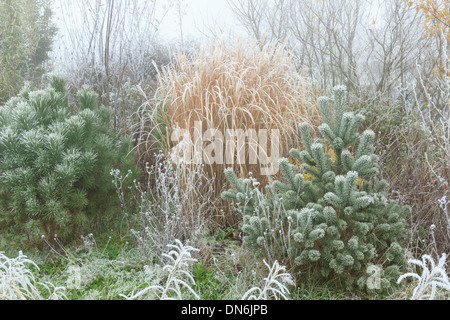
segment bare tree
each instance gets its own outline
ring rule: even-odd
[[[367,72],[368,77],[367,82],[376,92],[383,93],[387,96],[391,96],[395,86],[399,86],[404,87],[408,78],[414,77],[415,65],[416,61],[420,60],[424,61],[423,57],[430,45],[430,41],[426,37],[423,31],[417,23],[419,14],[415,11],[410,10],[402,0],[395,0],[395,1],[383,2],[382,7],[384,12],[380,28],[366,30],[369,41],[368,46],[370,54],[366,56]],[[369,64],[372,64],[376,68],[371,68]]]
[[[266,16],[269,5],[266,0],[258,0],[238,1],[226,0],[229,6],[239,21],[261,45],[262,40],[263,42],[264,30],[264,24],[267,18]]]
[[[64,26],[63,35],[63,54],[60,58],[59,64],[73,73],[77,74],[78,78],[72,80],[77,88],[87,83],[101,93],[102,102],[113,109],[114,117],[114,126],[118,127],[119,110],[122,111],[123,129],[127,132],[126,109],[125,84],[132,78],[133,84],[139,84],[154,75],[154,68],[152,64],[152,55],[157,47],[157,33],[159,25],[167,13],[167,9],[157,13],[156,1],[130,0],[101,0],[97,1],[87,0],[63,0],[59,7]]]
[[[353,94],[365,99],[395,98],[396,94],[395,88],[404,86],[407,79],[413,78],[418,80],[415,71],[415,65],[418,60],[424,69],[432,70],[435,59],[429,59],[437,55],[436,43],[427,38],[423,28],[417,23],[421,13],[411,9],[404,0],[393,0],[389,1],[367,0],[354,1],[348,0],[282,0],[278,1],[260,0],[234,0],[229,2],[229,7],[243,26],[261,43],[275,40],[279,42],[287,41],[287,47],[295,50],[298,65],[319,87],[325,88],[344,83]],[[378,8],[379,12],[375,17],[371,11],[373,7]]]

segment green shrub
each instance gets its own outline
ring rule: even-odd
[[[384,191],[388,185],[386,181],[377,179],[378,169],[373,144],[375,136],[371,130],[358,134],[358,128],[364,120],[363,116],[346,111],[345,87],[335,87],[334,99],[322,97],[319,102],[324,123],[318,128],[323,138],[312,140],[307,123],[300,124],[300,130],[305,150],[291,149],[291,160],[280,158],[279,165],[285,181],[274,181],[267,187],[265,196],[257,189],[251,179],[239,180],[231,169],[225,171],[232,189],[223,193],[222,198],[238,203],[244,216],[242,226],[245,244],[268,258],[287,259],[318,274],[321,278],[344,280],[349,288],[355,285],[368,289],[386,288],[396,280],[405,264],[405,253],[401,241],[407,233],[405,217],[410,211],[409,207],[402,207],[397,202],[388,200]]]
[[[54,76],[48,88],[44,90],[34,91],[27,85],[18,96],[10,99],[6,105],[0,108],[0,226],[6,227],[17,234],[25,233],[30,241],[38,236],[45,235],[53,237],[55,233],[62,236],[73,234],[87,223],[113,211],[117,205],[114,186],[111,180],[110,169],[119,167],[123,170],[134,170],[134,156],[130,151],[130,139],[119,140],[110,123],[110,112],[106,107],[97,107],[97,95],[86,86],[78,92],[79,106],[69,106],[64,89],[64,80]]]

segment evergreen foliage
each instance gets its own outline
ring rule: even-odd
[[[245,235],[243,243],[266,257],[281,257],[294,261],[296,265],[310,268],[324,278],[344,280],[349,288],[356,284],[360,287],[369,289],[384,288],[395,282],[400,274],[400,269],[405,265],[404,250],[401,243],[407,232],[405,217],[410,212],[410,208],[388,200],[384,191],[388,185],[386,181],[378,179],[377,157],[374,153],[375,134],[369,130],[359,134],[358,129],[364,120],[363,116],[346,111],[346,89],[342,86],[334,88],[334,98],[321,97],[319,103],[324,123],[319,128],[322,138],[312,139],[307,124],[299,124],[304,150],[291,149],[290,153],[291,159],[279,159],[283,181],[274,181],[267,187],[265,196],[250,179],[238,179],[232,169],[227,169],[225,173],[233,189],[222,193],[222,198],[238,203],[243,214],[242,229]],[[371,278],[369,265],[376,265],[380,271],[376,279]],[[373,286],[368,285],[371,279],[379,282]]]
[[[117,205],[114,185],[111,180],[110,169],[120,167],[123,171],[131,170],[135,171],[134,156],[130,151],[131,143],[129,139],[119,140],[110,123],[111,117],[108,108],[97,106],[97,95],[86,86],[78,92],[78,106],[69,105],[65,90],[64,80],[53,76],[47,89],[34,91],[30,85],[25,86],[19,95],[9,100],[6,105],[0,108],[0,227],[6,227],[16,233],[25,233],[30,241],[38,236],[45,235],[53,237],[55,233],[64,236],[80,230],[82,226],[98,217],[112,212]]]

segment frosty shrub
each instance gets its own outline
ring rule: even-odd
[[[402,282],[406,278],[411,277],[416,279],[418,281],[416,286],[413,291],[411,298],[413,300],[420,300],[427,299],[432,300],[436,297],[437,289],[439,288],[448,292],[450,292],[450,284],[448,275],[445,267],[447,255],[443,254],[436,264],[431,256],[427,255],[422,255],[422,261],[414,259],[410,259],[408,262],[421,268],[422,268],[422,275],[412,272],[404,274],[398,279],[398,283]]]
[[[19,254],[16,258],[9,258],[2,252],[0,252],[0,300],[25,300],[29,299],[34,300],[40,300],[44,299],[53,300],[67,299],[63,292],[66,289],[61,287],[56,287],[52,284],[47,282],[45,283],[37,282],[29,266],[32,266],[38,270],[39,270],[37,265],[20,251]],[[42,297],[42,292],[48,292],[48,297],[46,298]]]
[[[151,285],[137,293],[132,292],[131,296],[120,295],[128,300],[132,300],[145,297],[146,296],[150,298],[153,296],[161,300],[183,300],[183,293],[182,288],[188,290],[196,299],[200,299],[198,295],[192,288],[196,284],[189,268],[194,263],[198,261],[191,256],[191,252],[200,251],[193,247],[183,244],[180,240],[176,239],[174,244],[168,244],[169,252],[161,254],[163,258],[167,259],[167,263],[162,269],[166,274],[165,283],[161,284]]]
[[[151,258],[152,256],[161,254],[169,244],[173,243],[176,239],[196,241],[198,235],[204,233],[208,227],[207,220],[213,211],[212,196],[214,179],[207,176],[204,170],[204,166],[199,164],[188,164],[177,161],[170,153],[167,157],[163,153],[155,154],[153,166],[146,162],[145,175],[147,179],[143,182],[134,181],[134,188],[131,192],[134,196],[134,203],[130,204],[124,197],[126,191],[124,186],[130,177],[126,175],[121,175],[119,169],[111,171],[119,198],[131,232],[143,257]]]
[[[0,108],[0,227],[8,227],[12,232],[26,234],[30,241],[41,235],[53,237],[55,233],[64,236],[72,233],[89,221],[114,210],[115,200],[114,187],[109,174],[111,167],[118,166],[123,170],[134,168],[129,140],[120,140],[111,128],[109,109],[97,106],[97,95],[87,87],[78,92],[78,105],[69,105],[65,92],[65,82],[61,78],[53,77],[48,88],[44,90],[34,91],[27,85],[17,97],[9,100],[6,105]]]
[[[291,158],[279,160],[283,181],[274,181],[267,187],[265,196],[258,188],[258,184],[250,179],[238,179],[233,170],[226,170],[226,175],[233,189],[222,193],[223,198],[238,203],[243,215],[242,230],[245,234],[244,244],[272,261],[276,258],[280,261],[286,260],[323,278],[345,281],[349,288],[356,284],[361,288],[378,289],[387,287],[400,276],[400,268],[406,264],[402,240],[407,233],[405,217],[410,211],[409,207],[402,207],[397,202],[388,200],[384,192],[387,186],[387,181],[377,179],[378,167],[373,145],[375,137],[373,131],[356,132],[364,120],[363,116],[346,111],[346,89],[341,86],[334,88],[334,98],[321,97],[319,102],[324,124],[318,127],[323,139],[312,140],[307,123],[300,124],[300,130],[305,150],[291,149],[290,154]]]
[[[271,297],[277,300],[282,298],[288,301],[290,293],[287,286],[291,285],[295,285],[293,278],[287,271],[286,273],[286,267],[278,265],[280,264],[276,260],[271,267],[266,261],[263,261],[266,266],[269,270],[269,274],[264,280],[264,285],[261,287],[256,286],[251,288],[246,292],[242,298],[242,300],[269,300]]]

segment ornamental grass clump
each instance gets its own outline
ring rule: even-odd
[[[335,87],[333,98],[320,97],[319,103],[324,123],[318,128],[323,138],[313,140],[307,123],[300,124],[300,131],[305,150],[291,149],[289,159],[280,159],[279,164],[283,177],[282,181],[275,181],[266,187],[266,194],[262,193],[252,179],[238,179],[232,169],[224,171],[233,189],[222,193],[223,198],[237,203],[243,215],[242,230],[245,235],[243,243],[267,259],[291,262],[293,266],[310,271],[302,274],[315,274],[322,278],[346,283],[348,288],[357,284],[360,288],[375,289],[386,288],[395,282],[406,263],[402,241],[407,233],[405,217],[410,211],[409,207],[400,205],[395,201],[388,200],[384,191],[388,185],[386,181],[378,179],[377,157],[374,153],[375,134],[369,130],[359,134],[357,130],[364,120],[363,116],[346,111],[346,87]]]
[[[173,65],[160,71],[158,78],[159,87],[153,99],[143,106],[140,111],[139,129],[142,140],[140,151],[143,157],[151,158],[154,146],[168,153],[175,147],[179,147],[182,141],[172,141],[172,137],[176,135],[176,130],[187,131],[193,144],[197,145],[196,134],[202,138],[199,149],[193,151],[194,162],[199,160],[203,164],[210,177],[216,176],[213,197],[218,199],[226,179],[222,172],[230,164],[239,175],[245,176],[252,171],[263,186],[268,182],[267,176],[261,173],[261,166],[271,168],[280,155],[272,156],[277,153],[287,154],[289,148],[296,145],[298,141],[294,124],[301,122],[315,123],[318,118],[318,108],[310,101],[311,91],[309,85],[297,70],[286,48],[270,44],[261,48],[256,44],[248,44],[240,41],[234,44],[214,43],[209,48],[203,47],[190,58],[179,52],[174,58]],[[226,148],[233,144],[225,141],[229,132],[248,132],[255,129],[257,137],[245,136],[245,145],[236,145],[236,152],[227,152]],[[265,129],[268,135],[266,153],[259,151],[255,159],[251,161],[251,153],[258,149],[252,145],[257,140],[259,146],[264,145],[258,135]],[[214,159],[207,163],[204,152],[213,145],[216,146]],[[272,130],[279,130],[279,144],[274,137]],[[215,220],[222,224],[221,213],[217,213]],[[208,130],[213,130],[215,139],[207,135]]]
[[[78,92],[78,105],[70,105],[64,89],[65,85],[64,80],[53,76],[49,87],[44,90],[34,91],[27,85],[17,97],[10,99],[6,105],[0,108],[0,227],[25,236],[28,242],[35,243],[44,235],[52,238],[57,234],[63,237],[78,231],[88,223],[93,223],[116,209],[115,187],[108,172],[114,166],[126,171],[135,168],[133,155],[130,151],[130,139],[121,139],[112,129],[109,109],[97,106],[97,95],[86,86]]]

